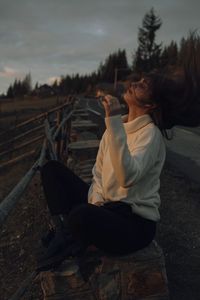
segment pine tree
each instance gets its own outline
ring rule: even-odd
[[[161,59],[161,65],[162,67],[171,66],[175,66],[178,62],[178,47],[176,42],[172,41],[169,46],[165,46],[163,52],[162,50]]]
[[[37,81],[34,88],[34,90],[37,90],[39,87],[39,83]]]
[[[113,83],[115,74],[115,69],[126,71],[128,71],[129,67],[128,65],[126,53],[125,49],[121,50],[120,48],[118,51],[111,54],[107,57],[104,63],[101,62],[97,72],[98,76],[100,81],[103,81]],[[124,76],[122,72],[120,72],[119,75],[120,76],[119,79]]]
[[[13,91],[13,87],[11,84],[8,88],[6,96],[8,97],[6,98],[13,98],[14,96]]]
[[[157,16],[155,15],[153,7],[148,14],[147,12],[143,19],[142,26],[143,27],[139,28],[138,39],[139,44],[135,54],[133,57],[133,70],[137,72],[145,71],[149,71],[160,66],[160,56],[162,48],[162,44],[157,44],[155,41],[156,35],[156,31],[161,27],[162,23],[161,19]]]
[[[23,89],[23,93],[22,93],[23,95],[28,94],[31,92],[32,88],[32,83],[31,74],[29,74],[31,73],[27,74],[22,82]]]
[[[182,65],[184,62],[184,58],[186,54],[187,50],[188,40],[183,37],[180,42],[179,48],[178,63],[180,65]]]

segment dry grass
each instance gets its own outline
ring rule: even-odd
[[[59,97],[60,98],[56,97],[40,98],[36,97],[30,97],[22,99],[8,99],[0,100],[0,112],[1,116],[0,121],[0,132],[8,129],[16,124],[17,124],[32,117],[44,112],[48,111],[48,110],[61,104],[66,100],[66,97]]]
[[[20,98],[8,99],[0,100],[0,104],[1,110],[0,110],[2,114],[7,113],[11,113],[16,110],[18,112],[22,111],[23,110],[35,109],[39,110],[42,109],[46,109],[49,107],[55,106],[56,105],[62,102],[66,98],[64,97],[58,97],[54,96],[54,97],[43,98],[33,97]]]

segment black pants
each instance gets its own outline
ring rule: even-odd
[[[87,200],[89,185],[84,182],[69,169],[61,163],[57,161],[49,161],[41,168],[41,177],[45,195],[49,209],[52,215],[66,214],[68,219],[67,224],[69,229],[74,236],[85,245],[94,245],[98,248],[106,252],[114,255],[127,254],[145,247],[151,242],[155,235],[156,229],[156,222],[151,221],[132,213],[131,207],[127,204],[120,201],[106,204],[103,206],[98,206],[88,203]]]

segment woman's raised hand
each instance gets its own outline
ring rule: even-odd
[[[119,101],[116,97],[112,97],[114,96],[107,94],[109,95],[106,95],[103,99],[102,103],[105,109],[106,117],[108,117],[121,114],[121,106]]]

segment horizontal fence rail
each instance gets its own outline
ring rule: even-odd
[[[31,133],[35,132],[43,128],[44,126],[42,125],[44,124],[40,125],[30,130],[26,131],[26,132],[19,135],[13,138],[6,141],[7,142],[0,143],[0,147],[4,146],[5,145],[9,145],[7,144],[12,143],[18,140],[19,139],[23,138]]]
[[[26,174],[15,187],[3,201],[1,202],[0,207],[0,226],[3,224],[7,217],[10,212],[11,212],[18,200],[22,195],[33,177],[36,172],[37,168],[38,162],[35,162],[35,163],[31,168]]]
[[[44,134],[43,134],[39,136],[34,138],[27,142],[23,143],[20,145],[12,148],[12,149],[4,151],[0,153],[0,157],[4,156],[5,155],[20,149],[25,147],[36,142],[41,139],[44,138]]]
[[[1,133],[0,134],[0,138],[4,135],[13,130],[17,130],[16,129],[31,123],[34,121],[38,120],[42,118],[48,118],[49,115],[58,110],[62,109],[66,107],[71,103],[69,102],[73,100],[72,99],[68,99],[66,103],[63,104],[51,109],[44,113],[42,113],[38,115],[27,120],[15,125],[16,126],[13,126],[7,130]]]
[[[11,160],[5,162],[0,165],[0,171],[4,169],[6,167],[10,166],[14,163],[16,163],[35,154],[36,150],[35,149],[30,151],[29,151],[12,159],[9,159]]]

